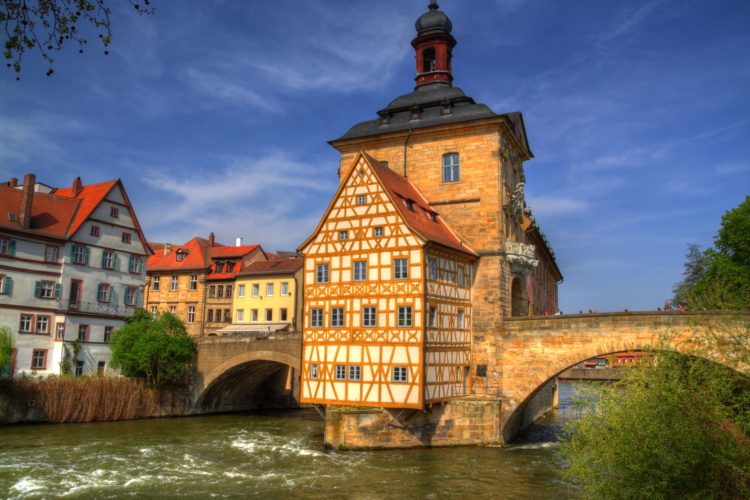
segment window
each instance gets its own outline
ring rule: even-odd
[[[197,289],[198,278],[197,275],[191,275],[190,280],[189,289],[192,291],[198,290]]]
[[[131,234],[127,232],[123,232],[122,235],[121,241],[124,243],[130,243],[131,241]]]
[[[335,379],[338,380],[345,380],[346,378],[346,365],[336,365],[335,372]]]
[[[272,297],[274,294],[274,284],[272,283],[268,283],[267,286],[266,296],[268,297]]]
[[[287,309],[285,308],[280,308],[279,319],[280,322],[286,322],[287,320]]]
[[[343,241],[348,239],[348,231],[340,231],[339,234],[339,238],[342,242]]]
[[[104,250],[102,256],[101,267],[105,269],[113,269],[117,267],[117,258],[115,253],[110,251]]]
[[[367,280],[367,261],[354,261],[354,281],[363,281]]]
[[[230,273],[234,270],[235,262],[233,261],[227,261],[226,263],[226,267],[225,271],[226,273]]]
[[[237,293],[238,298],[244,298],[245,296],[245,285],[238,285],[238,295]]]
[[[100,302],[110,302],[112,298],[112,290],[110,284],[99,283],[97,291],[97,300]]]
[[[364,307],[362,311],[362,327],[377,327],[377,311],[376,307],[368,307]]]
[[[34,349],[32,354],[32,358],[31,369],[34,370],[42,370],[46,369],[46,365],[47,351],[46,349]]]
[[[75,373],[74,371],[75,376],[82,376],[84,373],[84,361],[77,361],[76,364],[75,369]]]
[[[281,296],[289,296],[289,289],[288,282],[282,282],[281,285]]]
[[[105,371],[106,363],[105,361],[99,361],[97,365],[97,376],[101,377],[105,375]]]
[[[38,334],[49,334],[50,316],[36,316],[36,328],[35,332]]]
[[[254,322],[258,322],[258,309],[252,309],[251,312],[251,321]]]
[[[344,327],[344,307],[336,307],[331,309],[331,322],[330,327]]]
[[[398,306],[398,327],[412,327],[412,306]]]
[[[225,309],[224,312],[224,322],[228,323],[231,322],[231,309]]]
[[[329,283],[329,264],[318,264],[316,271],[316,283]]]
[[[46,246],[45,253],[45,262],[57,262],[59,253],[59,247],[55,246]]]
[[[176,313],[176,306],[169,306],[169,313],[173,314],[174,316]]]
[[[231,285],[226,285],[225,290],[225,295],[227,298],[231,298],[232,296],[233,286]]]
[[[359,195],[357,199],[357,203],[358,205],[362,205],[366,204],[366,196],[364,195]]]
[[[93,236],[97,237],[100,236],[100,227],[95,225],[92,225],[90,231],[90,235]]]
[[[222,274],[223,272],[223,262],[217,262],[215,266],[215,270],[216,274]]]
[[[217,285],[217,293],[216,297],[219,298],[223,298],[224,296],[224,286],[222,285]]]
[[[87,342],[89,337],[89,325],[79,325],[78,332],[78,339],[82,341]]]
[[[464,311],[462,310],[458,310],[457,327],[460,331],[464,329]]]
[[[239,323],[243,323],[244,321],[244,310],[242,309],[238,309],[236,312],[236,322]]]
[[[187,321],[187,323],[194,323],[195,321],[195,306],[188,306]]]
[[[316,364],[311,364],[310,367],[310,378],[313,379],[317,379],[318,377],[318,365]]]
[[[434,259],[429,259],[429,272],[430,280],[436,281],[437,279],[437,261]]]
[[[137,302],[137,289],[129,287],[125,289],[124,304],[128,306],[135,306]]]
[[[273,320],[273,310],[271,309],[265,309],[265,321],[268,322],[272,322]]]
[[[176,253],[176,260],[177,262],[181,262],[183,261],[186,254],[185,252],[178,250]]]
[[[118,218],[119,216],[119,209],[116,207],[111,207],[110,212],[110,216],[114,218]]]
[[[171,279],[171,291],[177,291],[178,289],[178,276],[172,276]]]
[[[407,381],[407,367],[403,366],[393,366],[393,382],[397,382],[401,383]]]
[[[15,240],[8,239],[4,238],[0,238],[0,255],[4,255],[13,256],[15,255],[15,247],[16,243]]]
[[[462,266],[458,268],[458,286],[464,287],[467,286],[466,283],[466,277],[464,267],[462,267]]]
[[[29,314],[21,314],[20,319],[19,332],[32,333],[33,320],[34,316]]]
[[[323,308],[314,308],[310,310],[310,328],[323,328]]]
[[[56,285],[54,282],[44,281],[37,281],[35,287],[35,296],[39,298],[47,299],[51,299],[55,297],[56,293]],[[59,296],[59,293],[56,294]]]
[[[87,265],[89,260],[90,250],[89,248],[77,245],[72,245],[71,250],[71,254],[70,259],[73,264],[80,264]]]
[[[211,323],[212,321],[213,323],[213,309],[208,309],[207,312],[207,322]]]
[[[484,364],[480,364],[482,365],[476,365],[475,372],[476,370],[476,376],[479,377],[483,377],[483,378],[487,377],[487,371],[488,365]]]
[[[408,259],[401,258],[403,259],[394,259],[394,279],[408,279]]]
[[[259,295],[259,284],[253,284],[252,287],[252,297],[258,297]]]
[[[381,227],[375,227],[374,230],[374,237],[382,237],[383,235],[383,228]]]
[[[443,182],[455,182],[459,180],[459,153],[451,153],[449,154],[443,155]]]
[[[12,287],[12,278],[4,275],[0,275],[0,294],[10,294]]]
[[[216,295],[216,286],[214,285],[210,285],[209,290],[209,298],[214,298]]]
[[[436,325],[436,320],[437,308],[435,307],[429,307],[429,311],[428,322],[429,327],[435,327]]]
[[[64,340],[65,328],[65,324],[63,323],[57,323],[56,326],[55,339],[58,340]]]
[[[114,331],[114,327],[110,326],[105,326],[104,329],[104,335],[103,339],[105,343],[109,343],[111,339],[111,337]]]
[[[155,291],[159,291],[160,280],[160,276],[154,276],[152,282],[152,290]]]
[[[134,274],[140,274],[142,267],[142,258],[131,255],[129,258],[128,271]]]
[[[361,376],[361,367],[358,365],[353,365],[349,366],[349,380],[355,381],[359,381]]]

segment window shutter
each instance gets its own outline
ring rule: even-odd
[[[90,252],[90,248],[86,247],[85,250],[84,264],[87,265],[89,264]]]
[[[112,265],[113,269],[118,270],[119,270],[119,258],[117,253],[114,253],[113,259],[113,263]]]
[[[107,302],[112,303],[113,299],[113,288],[114,287],[110,286],[108,292]]]
[[[76,245],[71,245],[70,258],[70,262],[74,262],[75,257]]]
[[[128,258],[128,272],[132,272],[133,268],[133,260],[134,258],[131,254]]]
[[[138,273],[142,273],[143,272],[145,268],[146,260],[144,257],[140,257],[142,258],[139,258],[139,262]]]
[[[56,299],[60,299],[62,294],[62,285],[58,283],[59,284],[55,284],[55,289],[54,296]]]
[[[133,304],[137,307],[139,307],[141,306],[142,298],[142,294],[139,288],[136,292],[135,304]]]
[[[11,239],[9,243],[9,255],[11,256],[15,256],[16,242],[15,240]]]
[[[106,251],[102,251],[101,261],[100,264],[103,269],[105,266],[105,259]]]
[[[34,296],[36,297],[40,297],[41,293],[41,281],[36,281],[35,283],[35,287]]]
[[[12,285],[12,278],[7,276],[6,276],[3,281],[3,288],[0,292],[4,294],[9,294],[11,293]]]

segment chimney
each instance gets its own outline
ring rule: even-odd
[[[11,178],[8,184],[9,187],[17,187],[18,185],[18,179],[16,178]]]
[[[29,228],[31,223],[31,216],[35,185],[35,174],[25,174],[22,194],[20,216],[20,226],[23,228]]]
[[[236,240],[236,247],[238,247],[242,246],[243,238],[241,237],[237,237]]]
[[[81,177],[75,177],[77,178],[73,181],[72,188],[72,197],[74,198],[78,196],[82,190],[82,182],[80,178]]]
[[[212,231],[209,235],[208,244],[209,247],[213,247],[215,239],[214,234]]]
[[[171,252],[172,246],[171,244],[167,243],[164,247],[164,256],[166,256]]]

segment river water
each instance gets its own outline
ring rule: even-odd
[[[501,448],[449,448],[408,451],[367,452],[325,451],[322,446],[323,422],[312,409],[286,412],[236,414],[176,419],[159,419],[106,423],[12,426],[0,427],[0,497],[19,499],[66,498],[74,499],[217,498],[343,498],[366,499],[415,498],[433,499],[477,497],[511,499],[566,499],[556,473],[561,466],[555,438],[549,427],[540,426],[527,441]]]

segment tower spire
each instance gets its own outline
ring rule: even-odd
[[[433,83],[441,82],[450,85],[452,84],[452,49],[457,43],[451,34],[452,28],[452,23],[446,14],[438,10],[439,6],[436,0],[430,0],[429,11],[421,16],[415,23],[417,37],[411,42],[416,51],[416,87]]]

